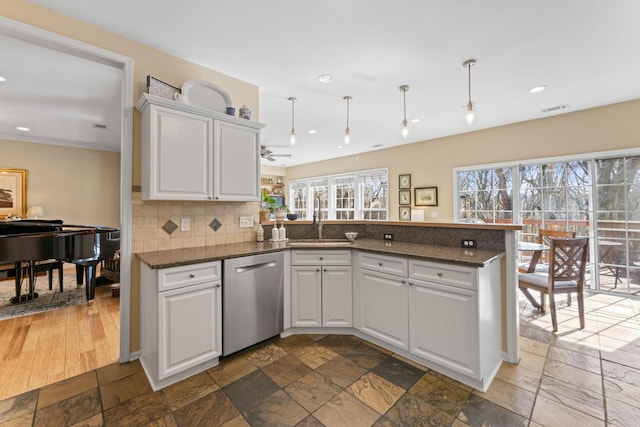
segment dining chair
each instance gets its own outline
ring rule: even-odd
[[[538,234],[538,243],[548,245],[550,245],[550,240],[556,238],[575,238],[577,234],[573,231],[560,230],[546,229],[539,229]],[[536,272],[548,272],[549,270],[548,258],[543,254],[541,258],[543,262],[536,265]]]
[[[569,294],[573,292],[577,293],[580,329],[584,329],[584,307],[583,288],[588,251],[589,237],[582,238],[550,238],[549,243],[550,265],[549,272],[518,273],[518,283],[520,288],[535,290],[540,292],[542,311],[544,311],[545,301],[545,295],[549,295],[553,331],[557,332],[557,323],[555,294]],[[572,304],[569,297],[568,305]]]

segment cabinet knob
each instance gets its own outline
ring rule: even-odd
[[[437,276],[440,277],[444,276],[443,275],[443,273],[441,272],[437,272]]]
[[[403,284],[406,284],[406,280],[402,279],[404,280],[401,280],[402,285]]]
[[[409,286],[412,286],[413,284],[410,280],[408,283]]]
[[[210,196],[208,196],[208,199],[210,200],[213,198]]]
[[[323,258],[324,257],[319,257],[319,261],[320,259],[322,262]]]
[[[220,288],[221,286],[221,284],[218,284],[214,285],[214,288]]]
[[[316,271],[319,272],[320,272],[320,271],[319,267]],[[325,271],[326,271],[326,270],[325,269]]]
[[[378,262],[378,265],[381,266],[384,264],[382,262]]]
[[[195,273],[190,273],[189,277],[192,278],[194,278],[196,276]]]
[[[322,270],[325,272],[328,270],[326,269]]]

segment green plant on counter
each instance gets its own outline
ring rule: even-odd
[[[276,206],[276,200],[269,195],[263,188],[261,194],[262,204],[261,202],[262,209],[266,209],[271,213],[277,215],[290,213],[289,207],[285,204],[280,206]]]

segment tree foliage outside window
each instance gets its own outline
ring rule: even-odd
[[[320,202],[320,211],[321,219],[388,219],[388,169],[383,169],[351,172],[347,174],[317,177],[299,180],[293,180],[289,182],[290,194],[293,205],[292,211],[299,214],[300,218],[310,219],[318,210],[318,198]]]

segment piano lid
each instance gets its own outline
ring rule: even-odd
[[[42,233],[61,230],[64,221],[60,220],[25,219],[23,220],[0,221],[0,236],[4,236],[20,234],[25,234]]]

